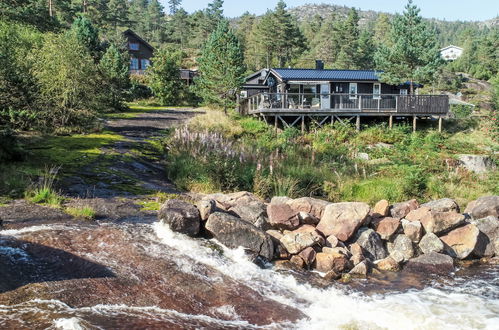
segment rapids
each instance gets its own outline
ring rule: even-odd
[[[160,223],[132,223],[122,224],[102,223],[98,225],[74,224],[52,224],[0,231],[0,328],[25,329],[127,329],[138,328],[158,329],[196,328],[219,329],[339,329],[499,329],[499,266],[480,266],[456,272],[452,278],[418,278],[418,284],[379,285],[373,289],[372,280],[357,280],[358,285],[324,284],[318,274],[302,275],[273,270],[270,265],[263,269],[254,264],[241,249],[226,249],[213,240],[194,239],[174,233]]]

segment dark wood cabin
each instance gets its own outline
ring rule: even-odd
[[[153,57],[154,49],[151,45],[134,32],[129,29],[123,33],[127,41],[128,51],[130,55],[130,73],[142,75],[146,71],[147,67],[151,65],[151,58]]]

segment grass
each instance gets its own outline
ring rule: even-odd
[[[103,118],[112,120],[121,119],[127,119],[134,118],[140,115],[148,112],[162,110],[166,110],[181,109],[186,107],[172,106],[154,106],[142,105],[135,103],[128,103],[129,108],[127,110],[119,112],[113,113],[109,113],[103,114]]]
[[[60,167],[54,167],[50,168],[46,167],[43,175],[38,183],[32,188],[27,191],[25,198],[34,203],[42,204],[52,206],[60,206],[64,199],[63,197],[54,190],[54,182],[57,176]]]
[[[96,211],[90,206],[77,206],[73,207],[66,207],[65,212],[74,217],[78,219],[93,220],[94,220],[96,215]]]
[[[164,203],[168,200],[173,199],[183,199],[185,198],[180,195],[161,192],[158,192],[151,194],[144,199],[138,202],[139,205],[141,205],[141,210],[144,211],[158,211],[163,203]]]

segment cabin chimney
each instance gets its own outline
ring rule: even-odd
[[[317,60],[315,61],[316,63],[316,70],[323,70],[324,68],[324,62],[321,60]]]

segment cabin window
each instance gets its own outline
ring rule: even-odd
[[[137,43],[129,43],[129,49],[132,50],[139,50],[139,44]]]
[[[151,62],[147,59],[141,59],[141,69],[143,70],[147,69],[148,66],[149,68],[150,63]]]
[[[407,95],[408,94],[408,90],[406,89],[400,89],[400,95]]]
[[[349,99],[356,99],[357,97],[357,83],[349,83]]]
[[[131,58],[130,61],[130,70],[139,70],[139,63],[138,59],[134,58]]]
[[[381,97],[381,84],[379,83],[374,83],[373,86],[373,99],[380,99]]]

